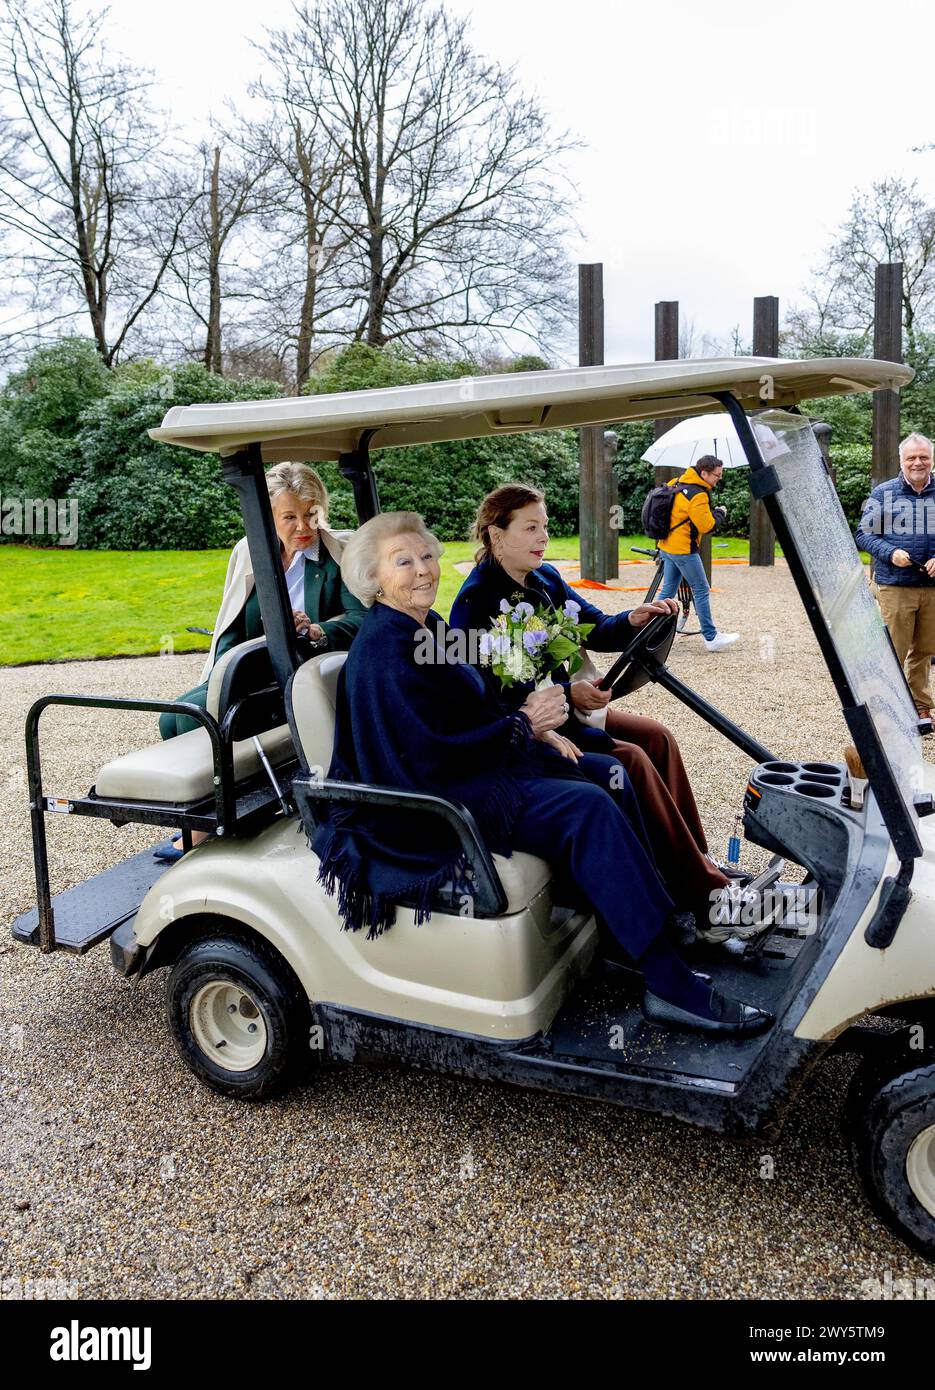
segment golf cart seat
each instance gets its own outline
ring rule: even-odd
[[[326,778],[331,760],[334,737],[338,677],[346,657],[344,652],[323,654],[304,663],[293,676],[287,700],[297,740],[307,766],[317,776]],[[531,901],[551,880],[552,872],[547,861],[517,850],[508,858],[495,854],[491,856],[506,896],[505,915],[512,915],[526,908]]]
[[[98,797],[122,801],[164,802],[182,805],[210,797],[214,791],[214,768],[210,738],[205,728],[197,728],[168,740],[162,740],[108,762],[98,773],[94,790]],[[229,710],[247,689],[257,690],[271,676],[265,638],[257,638],[233,647],[221,657],[211,670],[206,697],[206,710],[221,724]],[[296,758],[288,724],[279,723],[259,734],[259,742],[273,767]],[[235,784],[246,780],[261,771],[261,762],[251,736],[233,742],[232,755]]]

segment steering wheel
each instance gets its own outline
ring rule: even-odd
[[[652,678],[639,662],[648,657],[662,665],[665,664],[676,634],[679,614],[666,612],[655,617],[636,631],[635,635],[620,654],[609,670],[597,683],[600,689],[612,689],[612,699],[618,699],[640,688]]]

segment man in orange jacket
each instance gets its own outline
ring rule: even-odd
[[[668,536],[658,544],[663,553],[664,579],[657,598],[673,598],[683,577],[691,587],[706,649],[712,652],[720,651],[738,641],[738,633],[719,633],[712,618],[709,587],[698,548],[700,537],[713,530],[727,516],[725,507],[711,507],[711,492],[723,475],[723,463],[713,455],[705,455],[678,478],[667,485],[675,490]]]

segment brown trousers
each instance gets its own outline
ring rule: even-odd
[[[883,619],[890,633],[898,660],[905,669],[912,696],[918,710],[933,708],[933,698],[929,683],[931,660],[935,653],[935,588],[918,585],[876,585],[871,586],[877,598]]]
[[[693,909],[708,903],[710,892],[724,886],[728,880],[705,856],[707,843],[695,800],[676,739],[669,729],[659,721],[643,716],[610,709],[607,717],[606,732],[614,741],[614,752],[634,786],[659,871],[678,908]]]

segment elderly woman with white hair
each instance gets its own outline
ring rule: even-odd
[[[381,514],[366,523],[346,544],[342,562],[343,579],[368,610],[340,676],[331,778],[428,793],[463,805],[471,812],[490,850],[508,856],[515,848],[547,859],[585,895],[595,912],[645,978],[644,1013],[651,1022],[735,1037],[760,1031],[773,1021],[763,1010],[722,995],[683,961],[663,932],[674,906],[653,864],[634,795],[620,764],[607,755],[585,753],[578,761],[567,759],[548,739],[569,713],[561,686],[531,693],[518,711],[507,711],[469,662],[451,659],[458,649],[433,606],[439,584],[441,547],[416,513]],[[414,903],[417,922],[429,918],[434,893],[445,884],[470,897],[472,889],[464,858],[446,822],[428,815],[379,810],[364,803],[328,809],[312,841],[326,891],[336,892],[344,927],[377,936],[393,925],[396,901]]]
[[[365,610],[343,581],[340,568],[343,545],[327,528],[328,496],[323,481],[314,469],[303,463],[283,462],[273,466],[265,472],[273,518],[280,545],[280,555],[296,630],[316,641],[320,650],[348,650],[363,619]],[[226,652],[240,643],[263,635],[263,627],[247,541],[245,537],[236,544],[230,556],[222,599],[200,685],[178,698],[204,708],[211,669]],[[165,713],[158,720],[163,740],[200,726],[188,716]],[[172,860],[181,856],[175,840],[157,846],[156,857]],[[193,836],[193,844],[205,837],[197,831]]]

